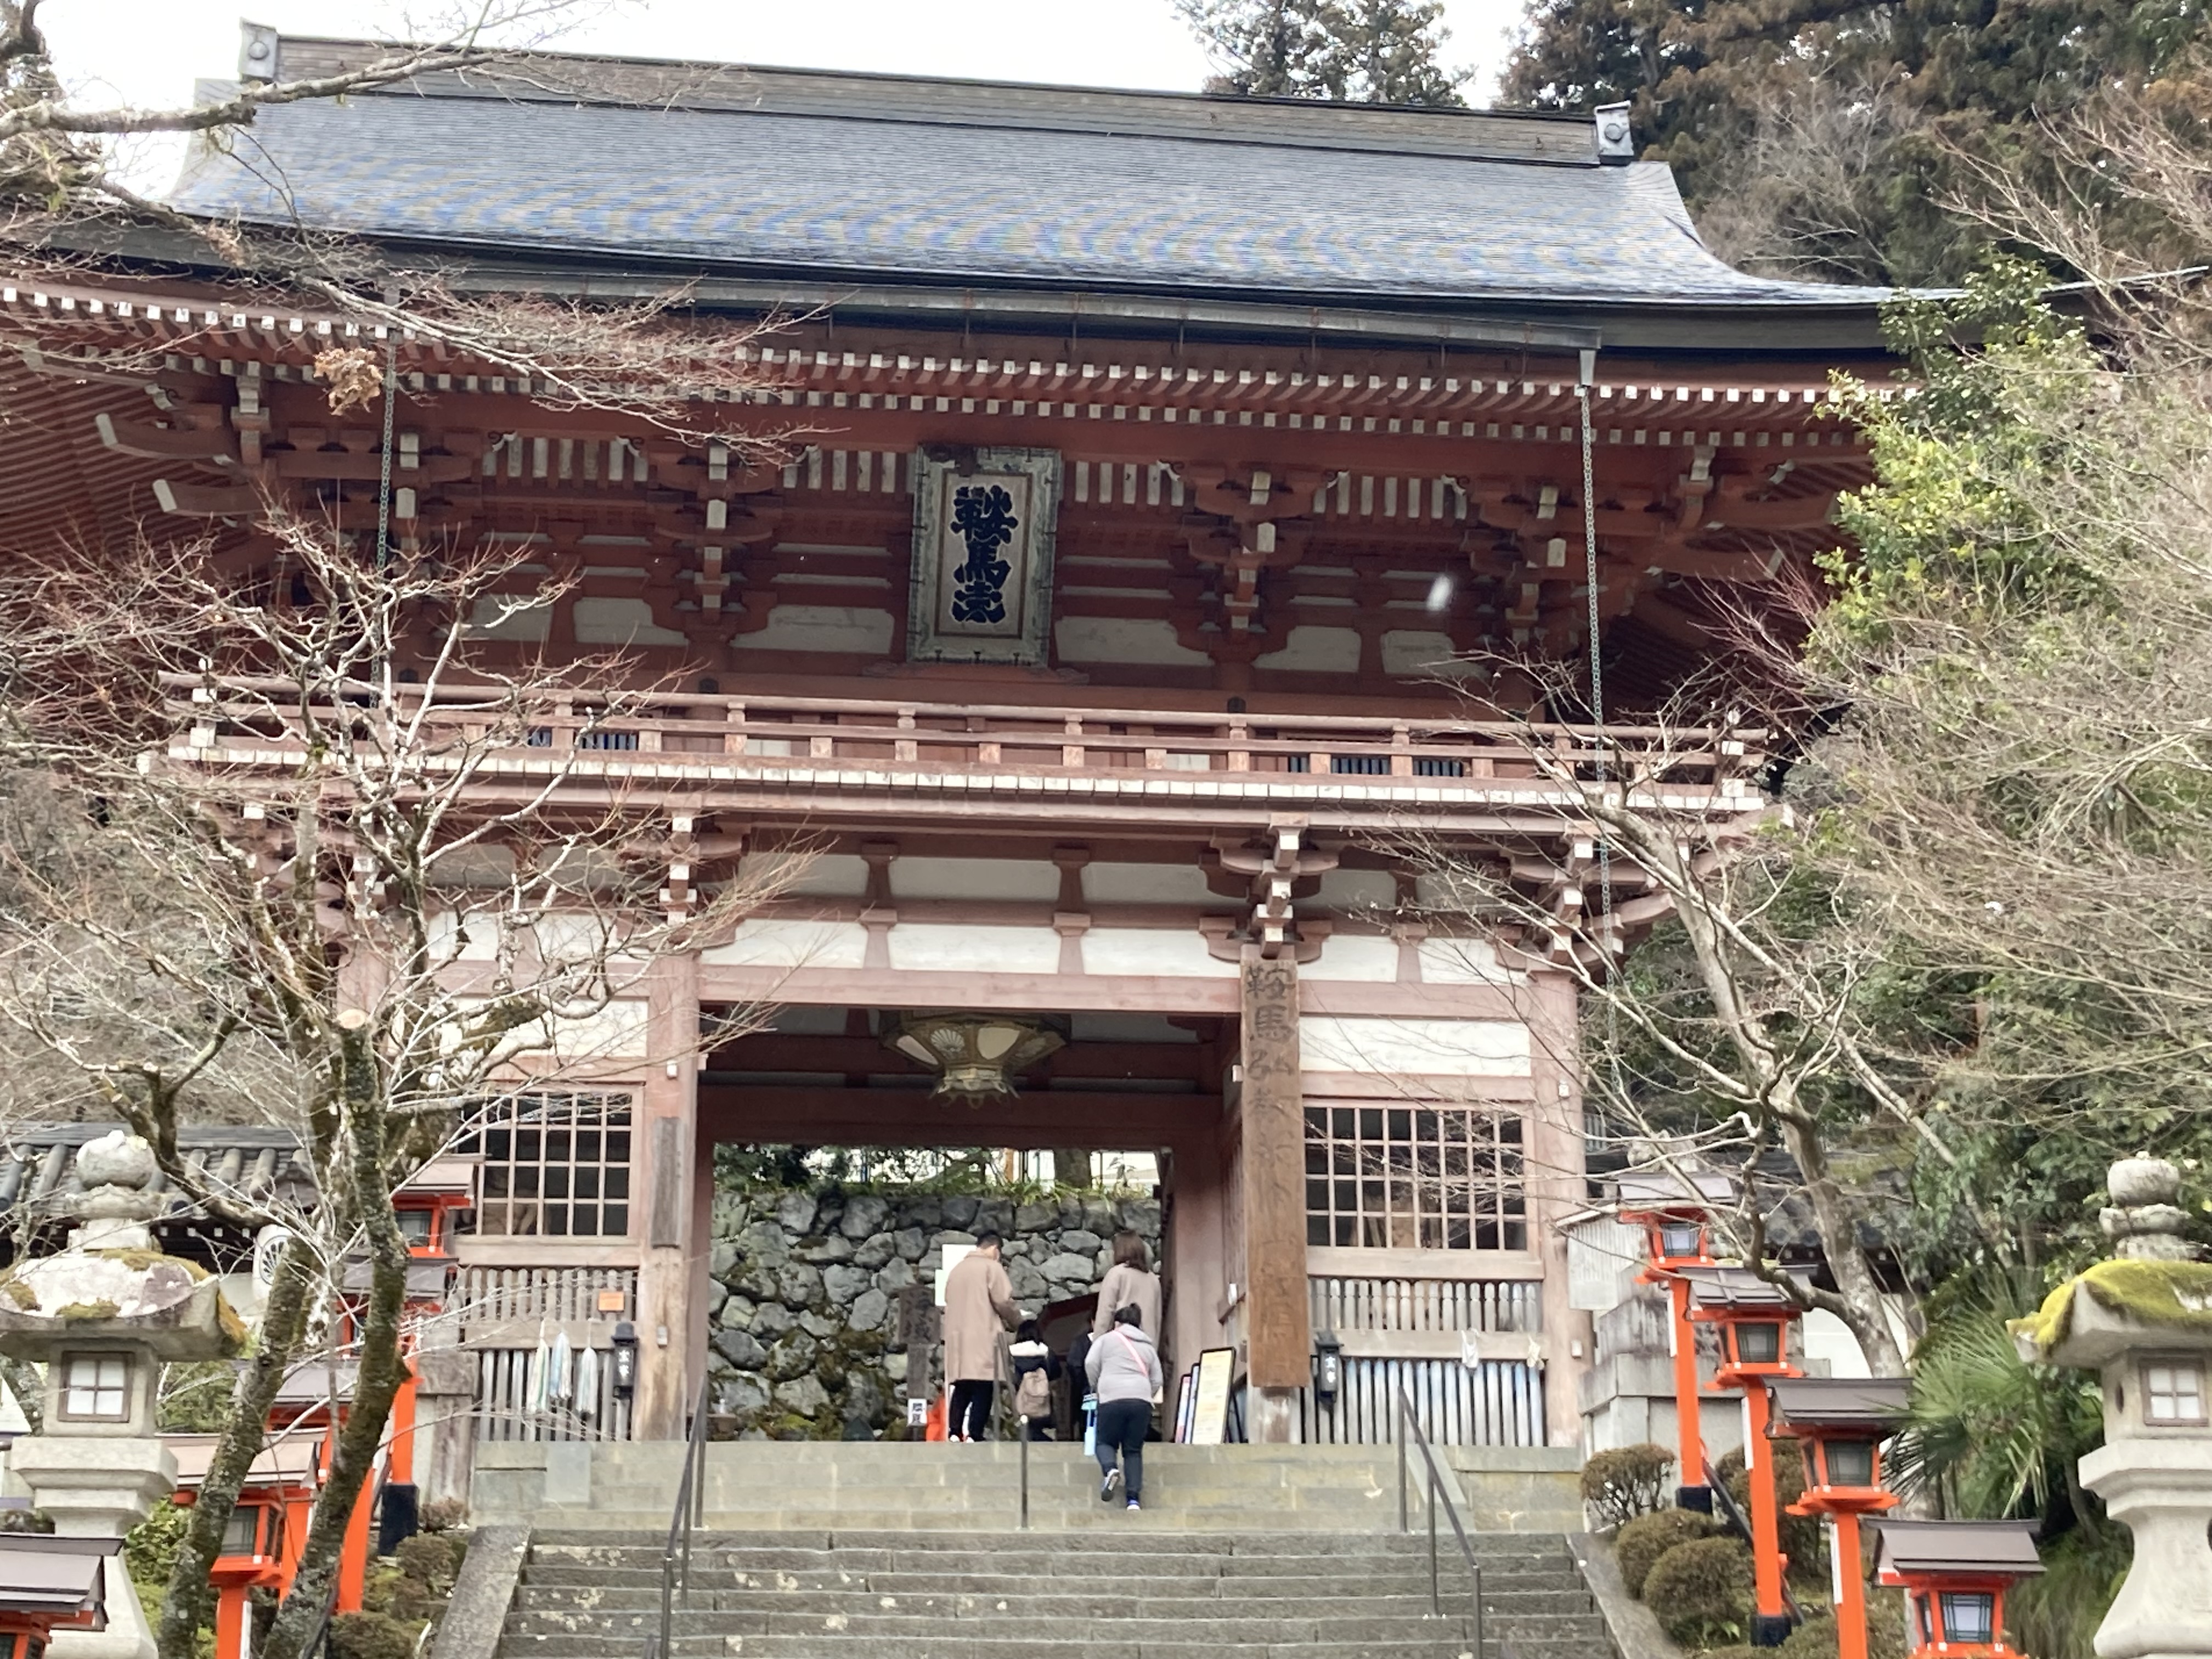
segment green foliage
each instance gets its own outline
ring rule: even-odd
[[[1473,71],[1443,68],[1439,57],[1448,37],[1441,0],[1176,0],[1176,9],[1222,70],[1206,89],[1246,95],[1452,106],[1464,104],[1458,90]]]
[[[2071,1502],[2080,1495],[2071,1483],[2075,1461],[2102,1443],[2101,1397],[2093,1374],[2023,1363],[2014,1346],[2008,1322],[2034,1304],[2037,1278],[2023,1269],[1961,1273],[1929,1298],[1927,1331],[1916,1350],[1911,1414],[1887,1460],[1887,1481],[1901,1493],[1935,1493],[1946,1514],[1962,1518],[1999,1518],[2048,1512],[2056,1500]]]
[[[1866,1621],[1869,1659],[1906,1659],[1908,1650],[1903,1591],[1869,1589],[1866,1599]],[[1839,1646],[1836,1620],[1830,1613],[1808,1612],[1808,1616],[1775,1649],[1763,1650],[1760,1659],[1838,1659]],[[2037,1659],[2043,1659],[2042,1650],[2036,1649]]]
[[[1744,1638],[1755,1603],[1751,1551],[1734,1536],[1714,1536],[1679,1543],[1662,1555],[1644,1581],[1644,1600],[1653,1610],[1669,1638],[1686,1646],[1703,1647]]]
[[[441,1595],[449,1592],[457,1579],[466,1547],[462,1540],[441,1534],[422,1533],[400,1541],[390,1558],[404,1576],[423,1583]]]
[[[1996,6],[1966,0],[1532,0],[1500,88],[1504,105],[1577,111],[1626,100],[1646,156],[1671,163],[1694,212],[1725,214],[1757,190],[1775,234],[1753,252],[1832,280],[1919,283],[1961,280],[1989,246],[1988,233],[1947,212],[1946,198],[1976,193],[1968,155],[2021,173],[2048,177],[2051,147],[2040,123],[2108,88],[2150,86],[2185,60],[2208,34],[2205,0],[2042,0],[2033,6]]]
[[[2127,1575],[2132,1558],[2132,1537],[2124,1527],[2108,1527],[2094,1538],[2080,1528],[2039,1548],[2045,1571],[2042,1576],[2021,1581],[2006,1596],[2006,1613],[2011,1645],[2037,1659],[2095,1659],[2094,1638]]]
[[[158,1427],[164,1431],[215,1433],[227,1427],[232,1391],[238,1377],[238,1369],[225,1360],[165,1364],[161,1373],[157,1408]]]
[[[1630,1595],[1642,1597],[1650,1571],[1662,1556],[1680,1544],[1717,1534],[1718,1524],[1703,1513],[1682,1509],[1665,1509],[1632,1519],[1621,1527],[1613,1541],[1615,1560]]]
[[[1676,1458],[1664,1447],[1649,1443],[1595,1453],[1584,1463],[1580,1478],[1581,1495],[1601,1528],[1615,1528],[1661,1509],[1666,1478]]]

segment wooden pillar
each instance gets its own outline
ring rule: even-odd
[[[1303,1098],[1298,1029],[1298,980],[1294,956],[1288,947],[1271,959],[1248,945],[1242,963],[1242,1167],[1247,1309],[1249,1437],[1255,1441],[1288,1441],[1296,1438],[1299,1395],[1311,1377],[1306,1261]]]
[[[691,1237],[695,1211],[692,1164],[697,1133],[696,1053],[699,1015],[697,958],[686,954],[656,961],[648,974],[648,1066],[632,1150],[638,1166],[635,1187],[643,1197],[635,1223],[641,1233],[636,1316],[640,1348],[632,1434],[637,1439],[675,1439],[684,1436],[693,1350],[703,1347],[702,1304],[696,1302],[692,1258],[708,1247]]]
[[[1188,1137],[1171,1150],[1166,1172],[1170,1200],[1164,1243],[1170,1280],[1164,1363],[1169,1369],[1167,1398],[1172,1406],[1181,1375],[1194,1364],[1202,1351],[1222,1345],[1224,1310],[1229,1282],[1243,1270],[1231,1266],[1225,1243],[1226,1212],[1223,1160],[1215,1139],[1218,1126],[1208,1122],[1201,1133]]]
[[[1534,1099],[1524,1131],[1527,1145],[1524,1174],[1528,1201],[1528,1249],[1540,1258],[1544,1273],[1540,1297],[1547,1442],[1554,1447],[1574,1447],[1582,1442],[1579,1379],[1591,1366],[1595,1344],[1592,1315],[1571,1307],[1564,1221],[1587,1207],[1583,1101],[1574,1057],[1578,1054],[1577,1001],[1574,983],[1563,973],[1534,974],[1527,1002]]]
[[[1764,1380],[1753,1376],[1743,1381],[1747,1439],[1744,1449],[1750,1500],[1754,1577],[1754,1611],[1750,1641],[1754,1647],[1778,1646],[1792,1629],[1784,1585],[1784,1559],[1779,1547],[1778,1510],[1773,1472],[1774,1443],[1768,1438],[1769,1398]]]

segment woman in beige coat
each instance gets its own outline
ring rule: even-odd
[[[1018,1310],[1012,1297],[1010,1279],[1000,1261],[1000,1237],[994,1231],[981,1234],[978,1245],[947,1274],[943,1322],[945,1372],[949,1389],[947,1438],[966,1441],[984,1439],[1000,1367],[1000,1343],[1003,1332],[1018,1323]]]
[[[1161,1341],[1162,1289],[1158,1278],[1150,1270],[1148,1251],[1142,1237],[1133,1231],[1119,1231],[1113,1238],[1113,1261],[1101,1282],[1092,1327],[1093,1335],[1102,1335],[1112,1329],[1117,1310],[1133,1304],[1139,1310],[1139,1328],[1156,1344]]]

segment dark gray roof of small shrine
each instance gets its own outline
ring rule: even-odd
[[[1780,309],[1870,306],[1880,292],[1768,280],[1737,272],[1704,247],[1664,165],[1600,166],[1588,120],[753,69],[548,58],[578,73],[604,68],[618,95],[547,90],[547,74],[526,85],[440,77],[362,95],[266,107],[221,151],[198,154],[169,199],[188,212],[544,260],[610,260],[780,276],[1440,308],[1478,304],[1681,305]],[[349,42],[284,41],[284,74],[343,62]]]

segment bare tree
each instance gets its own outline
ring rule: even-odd
[[[165,1176],[208,1212],[240,1227],[287,1229],[255,1355],[240,1378],[216,1464],[200,1495],[161,1618],[161,1652],[183,1659],[208,1612],[207,1572],[278,1382],[351,1261],[368,1264],[351,1358],[360,1374],[300,1569],[265,1650],[289,1659],[320,1623],[346,1526],[405,1371],[400,1330],[408,1251],[391,1206],[393,1188],[445,1143],[465,1114],[570,1078],[597,1076],[638,1041],[634,1001],[654,962],[723,933],[793,872],[739,874],[736,844],[687,815],[579,779],[597,735],[638,714],[650,693],[625,691],[621,662],[588,659],[493,674],[470,659],[484,609],[542,600],[509,554],[378,555],[322,526],[276,517],[288,582],[272,587],[223,574],[200,548],[145,549],[129,568],[57,562],[8,578],[0,602],[14,672],[0,732],[12,761],[40,770],[77,813],[70,845],[9,861],[0,944],[0,1020],[27,1045],[73,1067],[92,1095],[151,1143]],[[275,1201],[194,1173],[178,1141],[198,1101],[222,1094],[239,1110],[296,1132],[316,1178],[313,1205]]]

